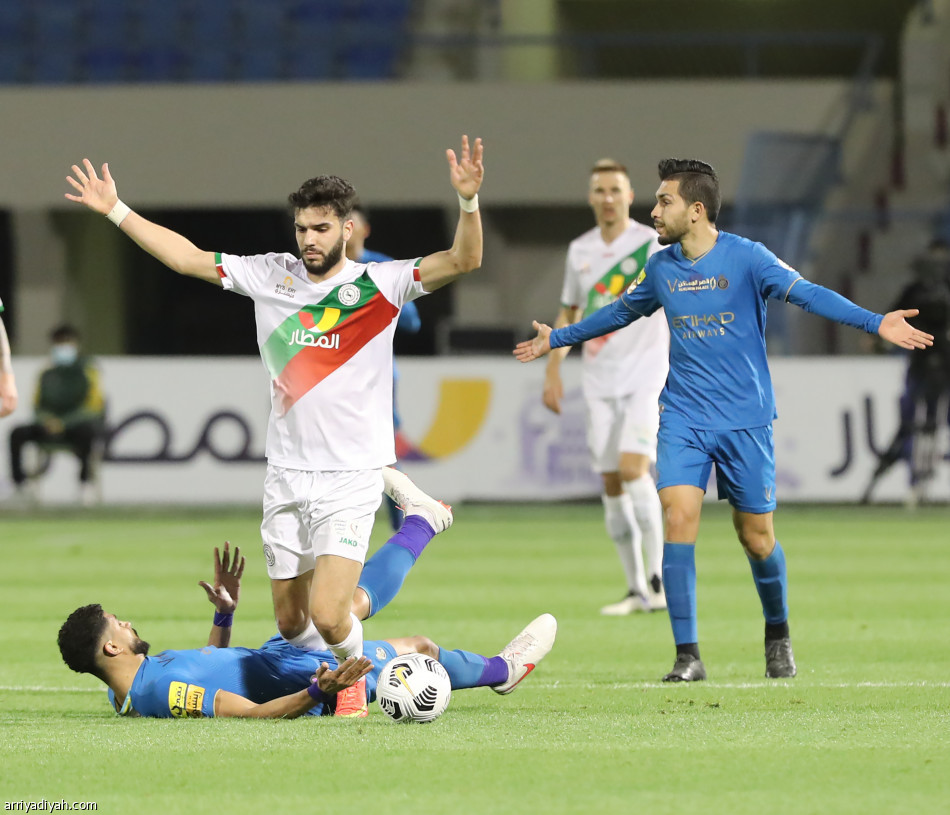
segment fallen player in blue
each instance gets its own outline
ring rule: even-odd
[[[229,647],[233,614],[238,604],[244,558],[226,542],[222,554],[216,546],[214,584],[201,582],[216,611],[207,646],[199,649],[167,650],[149,657],[149,644],[141,639],[132,624],[104,611],[99,604],[86,605],[73,612],[59,630],[58,642],[64,661],[74,671],[92,674],[108,685],[110,702],[121,715],[170,718],[207,717],[292,718],[302,715],[330,715],[346,704],[346,690],[366,677],[367,700],[373,701],[379,672],[388,661],[400,654],[419,652],[436,658],[447,669],[453,690],[486,686],[503,695],[512,692],[552,648],[556,633],[556,619],[547,613],[534,620],[495,657],[442,648],[426,637],[418,636],[365,642],[362,658],[348,658],[339,666],[330,650],[303,651],[276,635],[259,648]],[[379,610],[393,598],[434,531],[420,516],[408,514],[402,527],[367,563],[353,600],[353,612],[365,619]],[[343,715],[363,717],[368,714],[365,704]]]

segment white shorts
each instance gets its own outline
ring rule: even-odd
[[[330,471],[304,471],[283,468],[268,464],[266,473],[261,534],[268,574],[271,579],[289,579],[313,570],[317,556],[333,555],[364,563],[376,513],[381,503],[383,486],[381,470]]]
[[[599,474],[620,471],[620,453],[634,453],[648,456],[652,462],[656,462],[656,450],[659,421],[659,409],[656,392],[651,389],[616,398],[587,399],[587,437],[593,470]]]

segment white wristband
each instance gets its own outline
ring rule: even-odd
[[[119,226],[131,211],[130,207],[129,207],[120,200],[118,200],[114,206],[106,216],[108,220]]]
[[[478,195],[476,194],[472,199],[467,199],[458,194],[460,209],[465,212],[472,213],[479,209]]]

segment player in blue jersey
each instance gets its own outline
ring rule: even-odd
[[[658,440],[658,487],[666,524],[663,563],[663,578],[677,654],[674,666],[663,681],[696,681],[707,677],[698,646],[695,549],[705,488],[714,462],[719,496],[730,500],[734,526],[748,558],[765,617],[766,677],[792,677],[797,673],[788,628],[787,583],[784,553],[774,534],[772,515],[776,505],[774,450],[771,425],[777,414],[766,354],[765,329],[767,297],[790,302],[821,316],[873,333],[905,349],[930,347],[934,338],[906,323],[918,310],[906,309],[879,315],[861,308],[838,294],[810,282],[760,244],[717,229],[716,220],[721,202],[718,179],[712,167],[702,161],[669,159],[659,162],[660,183],[652,216],[663,250],[656,253],[619,299],[576,324],[555,330],[535,322],[536,338],[518,345],[514,355],[524,363],[559,348],[609,333],[663,307],[671,331],[670,371],[660,398],[660,428]]]
[[[348,658],[339,664],[330,650],[302,650],[276,635],[259,648],[229,647],[233,616],[238,604],[244,558],[226,543],[222,555],[216,547],[214,584],[200,582],[216,609],[208,644],[201,649],[167,650],[149,657],[150,645],[139,637],[132,624],[104,611],[99,604],[85,605],[72,613],[59,631],[58,642],[64,661],[74,671],[93,674],[108,686],[110,703],[122,715],[170,718],[205,717],[292,718],[302,715],[327,715],[338,710],[345,694],[365,677],[369,702],[373,699],[380,669],[396,655],[420,651],[441,661],[455,689],[489,686],[499,694],[510,694],[552,648],[557,622],[548,613],[537,618],[496,656],[484,656],[467,651],[444,649],[422,636],[364,642],[363,656]],[[408,514],[401,530],[367,562],[352,604],[352,612],[362,620],[378,612],[395,594],[433,532],[420,516]],[[367,716],[366,704],[354,715]]]

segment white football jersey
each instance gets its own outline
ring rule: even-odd
[[[418,272],[419,259],[363,264],[348,261],[339,273],[320,284],[310,281],[302,260],[290,254],[239,256],[218,253],[216,261],[224,287],[254,300],[258,343],[271,383],[271,406],[265,452],[270,464],[297,470],[349,470],[378,468],[395,462],[392,409],[393,373],[392,339],[401,306],[424,293]]]
[[[669,363],[669,331],[664,311],[660,309],[648,318],[642,318],[611,334],[583,343],[582,383],[586,398],[617,398],[645,388],[660,392],[666,380]],[[655,230],[632,220],[630,226],[610,244],[604,242],[598,226],[571,242],[568,250],[561,301],[564,306],[578,308],[583,318],[615,301],[638,276],[650,256],[660,248]]]

